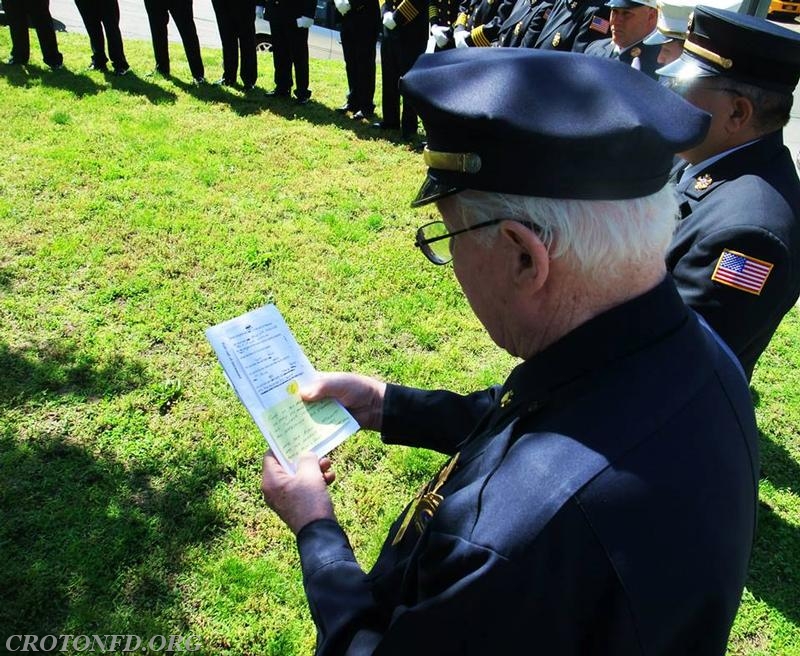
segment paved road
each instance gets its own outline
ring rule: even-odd
[[[119,0],[121,16],[121,28],[125,38],[150,40],[150,32],[144,5],[142,0]],[[201,45],[207,47],[220,48],[221,44],[214,14],[210,0],[194,0],[193,4],[195,20]],[[74,32],[85,33],[82,21],[73,0],[50,0],[50,9],[54,19],[64,24],[66,32]],[[173,22],[169,22],[169,37],[171,41],[180,42],[180,38]]]

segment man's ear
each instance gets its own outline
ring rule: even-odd
[[[731,108],[727,120],[726,125],[730,133],[737,133],[745,129],[753,129],[752,121],[754,113],[753,105],[750,99],[744,96],[736,96],[732,98]]]
[[[500,238],[505,240],[509,255],[508,260],[511,274],[516,285],[527,288],[528,292],[536,292],[543,286],[549,276],[550,260],[547,248],[536,233],[530,228],[519,222],[510,220],[500,223]]]

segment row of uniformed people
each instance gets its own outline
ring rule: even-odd
[[[316,6],[314,0],[291,2],[284,0],[263,0],[272,31],[276,88],[271,95],[289,96],[293,82],[293,69],[296,83],[295,96],[299,103],[307,102],[311,94],[308,85],[308,28],[312,25]],[[215,84],[233,86],[239,77],[246,91],[253,89],[257,78],[257,68],[255,26],[256,0],[212,0],[223,50],[223,75]],[[151,31],[155,62],[155,72],[165,76],[170,76],[170,63],[167,26],[171,16],[180,35],[194,83],[205,83],[205,72],[193,12],[192,0],[143,0]],[[36,29],[45,64],[56,70],[63,66],[63,56],[59,50],[48,0],[5,0],[4,6],[10,29],[12,52],[6,63],[10,65],[26,65],[30,57],[29,23]],[[89,38],[92,53],[89,70],[107,71],[110,62],[115,75],[125,75],[129,70],[120,29],[120,13],[118,0],[75,0]]]

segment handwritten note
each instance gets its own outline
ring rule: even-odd
[[[318,442],[326,440],[348,422],[349,416],[340,406],[328,398],[318,402],[306,404],[297,396],[292,396],[266,410],[264,414],[265,422],[287,459],[293,461],[302,453],[313,449]]]
[[[274,305],[268,305],[207,329],[206,336],[214,349],[229,381],[284,468],[294,474],[297,457],[309,449],[321,457],[360,428],[352,416],[335,400],[327,399],[311,404],[304,404],[299,396],[299,387],[314,378],[315,371]]]

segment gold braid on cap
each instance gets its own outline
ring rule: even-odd
[[[684,49],[705,59],[727,70],[733,67],[733,60],[721,56],[687,39],[684,44]]]
[[[425,164],[431,168],[435,169],[460,172],[473,174],[479,172],[481,168],[481,159],[479,155],[475,153],[454,153],[431,150],[426,146],[423,152],[423,157]]]

